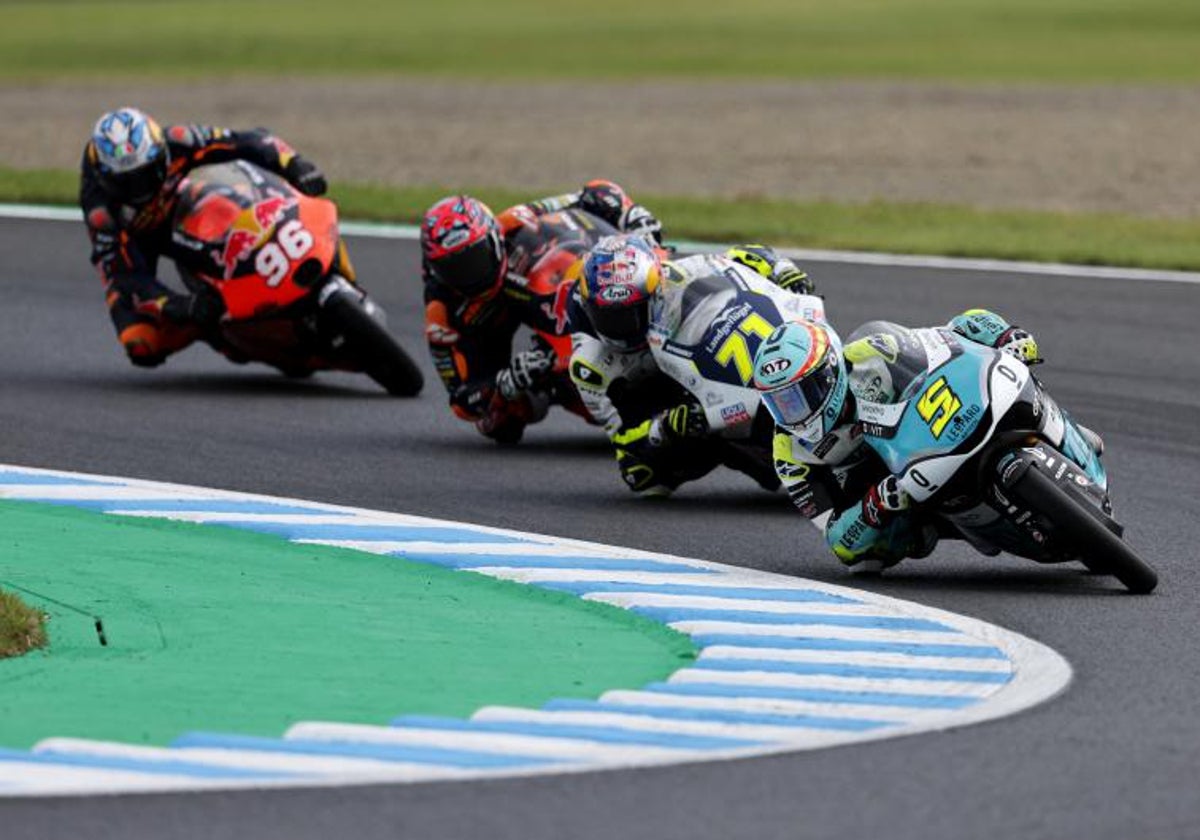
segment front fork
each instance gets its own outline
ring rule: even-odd
[[[1089,469],[1043,440],[1038,440],[1022,447],[1005,452],[995,463],[992,486],[997,508],[1008,520],[1021,529],[1039,546],[1053,551],[1053,526],[1037,511],[1028,509],[1012,500],[1011,489],[1019,483],[1028,470],[1036,469],[1054,481],[1066,494],[1079,500],[1084,508],[1103,525],[1119,537],[1124,530],[1112,517],[1112,507],[1105,485],[1094,480]],[[1090,448],[1081,441],[1094,461],[1098,462]]]

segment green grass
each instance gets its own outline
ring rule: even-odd
[[[760,199],[711,199],[691,197],[638,196],[664,220],[669,238],[720,241],[760,240],[776,245],[1145,267],[1200,270],[1200,218],[1179,220],[1153,219],[1112,214],[1074,214],[1027,211],[989,211],[960,206],[935,204],[794,202]],[[450,190],[435,186],[393,188],[355,184],[335,184],[332,191],[347,219],[416,222],[426,207]],[[0,201],[69,204],[75,202],[78,175],[65,171],[0,169]],[[531,198],[527,193],[484,188],[470,191],[497,209]]]
[[[45,629],[45,616],[39,611],[26,605],[16,596],[8,592],[0,591],[0,659],[15,657],[44,646],[47,640]]]
[[[210,0],[200,3],[171,0],[29,0],[0,4],[0,78],[176,76],[300,73],[378,73],[523,78],[684,76],[689,77],[894,77],[968,80],[1184,82],[1200,80],[1200,3],[1189,0],[740,0],[556,2],[549,0],[459,0],[451,6],[408,0]]]

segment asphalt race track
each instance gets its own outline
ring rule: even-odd
[[[420,343],[421,306],[415,247],[407,241],[353,240],[351,249],[363,280],[390,313],[393,328],[421,358],[429,382],[417,400],[390,399],[364,378],[338,375],[293,382],[265,369],[233,366],[200,346],[150,372],[129,367],[114,340],[79,223],[6,221],[0,223],[0,462],[116,474],[381,508],[627,545],[857,585],[997,623],[1048,644],[1067,656],[1077,674],[1064,696],[1018,716],[950,732],[750,761],[477,783],[0,802],[0,834],[7,840],[80,834],[95,838],[321,837],[510,838],[684,838],[885,837],[890,839],[1185,837],[1200,833],[1200,718],[1200,595],[1194,570],[1198,525],[1200,285],[809,264],[835,323],[846,330],[871,317],[928,325],[973,305],[995,308],[1037,334],[1048,362],[1040,373],[1060,402],[1106,438],[1114,498],[1131,542],[1161,570],[1161,585],[1151,597],[1128,597],[1109,579],[1008,558],[988,559],[952,545],[874,581],[850,581],[783,497],[767,495],[739,474],[713,476],[660,503],[630,499],[598,432],[561,413],[532,430],[518,449],[499,449],[451,417]]]

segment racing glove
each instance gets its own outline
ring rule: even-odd
[[[192,295],[171,295],[163,304],[161,309],[164,319],[180,325],[194,325],[204,328],[214,327],[225,313],[224,302],[214,294],[199,293]]]
[[[798,294],[810,294],[814,293],[814,287],[806,272],[801,269],[791,260],[787,258],[780,258],[776,264],[772,278],[778,286],[788,291]]]
[[[476,420],[484,416],[495,393],[495,388],[488,382],[473,381],[459,385],[450,390],[449,402],[456,415],[463,419]]]
[[[1002,317],[985,309],[972,309],[952,318],[948,325],[957,333],[969,339],[1009,354],[1028,365],[1035,365],[1043,362],[1037,342],[1028,331],[1010,324]]]
[[[650,439],[652,444],[660,446],[687,439],[701,438],[707,436],[709,428],[704,410],[698,402],[690,401],[680,404],[664,411],[655,417],[650,429]]]
[[[891,521],[897,514],[907,510],[911,500],[908,494],[899,485],[895,475],[889,475],[869,489],[863,500],[862,507],[863,518],[871,527],[879,528]]]
[[[290,183],[307,196],[319,196],[325,194],[328,187],[325,175],[315,164],[297,154],[291,160],[286,167],[283,174]]]
[[[619,447],[616,450],[616,458],[622,479],[630,490],[640,495],[649,496],[666,496],[671,492],[671,488],[661,484],[654,468],[649,462],[629,450]]]
[[[785,290],[799,294],[814,294],[814,287],[807,274],[788,258],[779,256],[772,248],[757,243],[733,247],[726,251],[725,256],[750,268]]]
[[[531,390],[541,382],[554,365],[554,358],[542,348],[536,348],[520,352],[515,355],[509,367],[498,372],[496,378],[496,386],[502,396],[509,400],[515,399],[520,393]]]

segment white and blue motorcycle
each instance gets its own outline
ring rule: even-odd
[[[857,329],[844,350],[854,369],[850,378],[864,437],[920,509],[931,512],[980,551],[993,555],[1002,551],[1044,563],[1079,561],[1094,572],[1113,575],[1134,593],[1149,593],[1157,584],[1157,573],[1123,541],[1123,527],[1113,518],[1105,470],[1092,446],[1025,364],[1006,353],[960,338],[948,329],[910,329],[878,320]],[[891,379],[887,401],[873,401],[880,396],[871,368]]]

